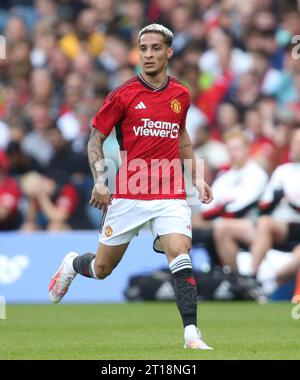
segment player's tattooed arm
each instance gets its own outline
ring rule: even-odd
[[[105,212],[107,208],[111,201],[111,199],[108,187],[105,185],[104,170],[104,163],[103,144],[106,138],[101,132],[94,128],[93,127],[88,144],[88,157],[91,170],[93,175],[94,181],[94,185],[89,203],[90,205],[103,210]]]
[[[192,147],[192,144],[190,143],[186,144],[181,144],[179,147],[179,149],[183,149],[188,147]]]
[[[94,183],[104,183],[104,177],[103,179],[104,169],[104,160],[103,147],[103,143],[106,137],[105,135],[104,135],[95,128],[92,128],[88,144],[88,156],[90,168],[94,179]]]

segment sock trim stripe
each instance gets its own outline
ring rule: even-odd
[[[187,265],[183,265],[183,266],[177,268],[171,271],[172,273],[173,274],[184,269],[192,269],[192,267]]]
[[[191,267],[191,261],[186,259],[180,261],[176,263],[173,263],[175,264],[169,266],[171,270],[174,269],[179,266],[183,264],[189,264]]]
[[[187,253],[183,253],[181,254],[180,254],[169,263],[170,266],[172,266],[177,263],[183,260],[189,260],[190,262],[190,257]]]
[[[177,262],[172,264],[172,261],[170,264],[171,268],[173,266],[175,266],[180,263],[183,262],[192,262],[188,259],[180,259],[182,260],[178,261]]]
[[[187,253],[184,253],[180,254],[174,259],[169,263],[169,268],[172,273],[175,273],[181,270],[186,269],[192,269],[192,264],[190,258],[190,257]]]
[[[186,267],[192,268],[192,266],[190,262],[182,262],[180,263],[179,263],[171,267],[170,268],[171,272],[177,269],[178,268],[184,266],[188,266]]]

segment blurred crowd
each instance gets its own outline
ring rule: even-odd
[[[290,141],[293,130],[300,125],[300,61],[297,57],[297,46],[292,43],[292,37],[300,34],[300,10],[298,0],[254,0],[248,1],[226,0],[2,0],[0,6],[0,32],[6,39],[6,58],[0,61],[0,230],[18,229],[29,230],[48,229],[55,230],[96,228],[99,222],[99,212],[88,207],[92,181],[87,158],[87,142],[90,132],[92,117],[103,103],[108,92],[140,72],[137,42],[138,31],[148,23],[157,22],[169,27],[174,33],[174,56],[170,62],[169,74],[175,77],[190,89],[192,105],[189,111],[187,125],[197,157],[206,159],[205,175],[208,182],[212,185],[220,172],[230,168],[232,157],[225,136],[234,131],[241,131],[245,137],[247,146],[247,157],[253,159],[268,177],[280,165],[290,161]],[[116,140],[112,135],[105,143],[107,155],[118,161]],[[203,221],[201,217],[194,225],[203,227]]]

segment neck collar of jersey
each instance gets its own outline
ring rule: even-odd
[[[139,80],[142,85],[148,89],[154,92],[158,92],[162,91],[166,88],[168,87],[169,82],[169,78],[167,75],[165,81],[159,88],[155,87],[148,82],[139,74],[138,77]]]

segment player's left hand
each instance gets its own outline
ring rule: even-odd
[[[100,183],[96,183],[93,188],[90,201],[89,200],[89,205],[90,205],[96,208],[101,209],[105,212],[107,211],[107,207],[111,204],[111,198],[110,193],[108,187],[104,184]]]
[[[202,179],[200,179],[195,182],[195,186],[199,193],[199,198],[201,201],[201,202],[206,204],[210,203],[213,199],[212,191],[210,186]]]

